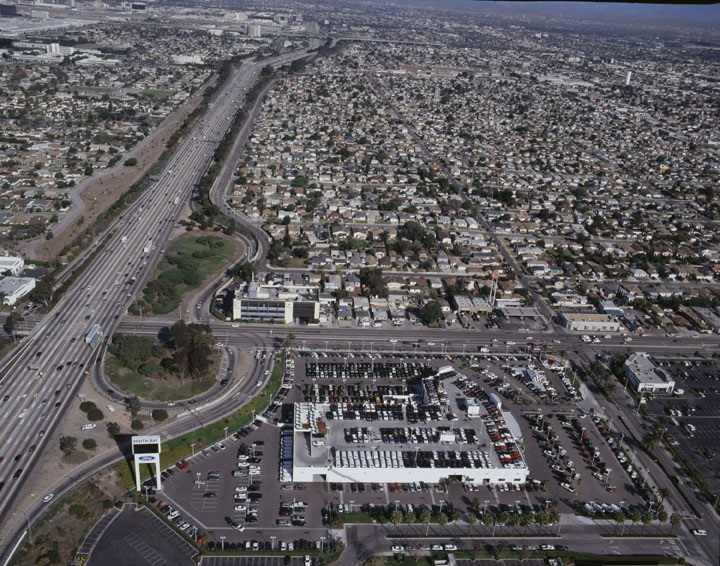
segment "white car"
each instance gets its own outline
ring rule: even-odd
[[[234,506],[234,511],[239,512],[244,511],[248,510],[247,509],[246,505],[240,504]]]
[[[706,530],[702,529],[692,529],[692,534],[696,536],[706,536],[707,534]]]
[[[54,493],[49,493],[43,497],[42,501],[45,503],[46,503],[52,500],[54,496]]]
[[[93,423],[88,423],[84,425],[81,428],[82,431],[90,430],[96,428],[97,425]]]

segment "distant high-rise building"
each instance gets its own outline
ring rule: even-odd
[[[632,75],[632,71],[627,71],[625,78],[625,86],[629,86],[630,84],[631,79]]]

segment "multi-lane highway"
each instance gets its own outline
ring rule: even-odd
[[[46,434],[62,416],[69,399],[80,382],[93,368],[99,346],[94,348],[86,342],[87,333],[95,324],[101,328],[101,342],[111,334],[162,253],[180,212],[211,162],[217,143],[224,135],[247,90],[256,80],[261,65],[249,63],[238,70],[192,133],[188,135],[157,180],[94,245],[102,247],[91,266],[82,273],[68,292],[0,366],[0,458],[0,518],[6,512],[43,450]]]

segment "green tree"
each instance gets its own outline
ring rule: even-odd
[[[97,443],[94,439],[90,438],[89,438],[82,440],[82,447],[87,450],[93,450],[97,447]]]
[[[360,281],[363,288],[363,294],[368,297],[376,296],[380,297],[387,298],[388,294],[388,290],[387,285],[383,277],[382,269],[378,268],[361,268],[359,274]]]
[[[162,422],[168,419],[168,412],[164,409],[154,409],[152,412],[152,417],[154,421],[158,422]]]
[[[674,513],[670,516],[669,520],[671,525],[671,532],[682,523],[683,519],[682,515],[678,513]]]
[[[73,452],[75,451],[77,444],[77,438],[72,436],[61,436],[59,445],[60,449],[64,454],[65,456],[69,456]]]
[[[396,509],[391,512],[390,519],[390,521],[395,525],[396,525],[400,524],[403,520],[403,514],[401,510],[397,509]]]
[[[106,426],[107,431],[109,435],[109,436],[113,437],[119,434],[120,432],[120,427],[118,423],[116,422],[108,422]]]
[[[93,408],[87,412],[87,419],[92,422],[99,421],[103,419],[104,415],[101,410],[96,407]]]
[[[141,430],[145,427],[142,421],[138,419],[133,419],[131,422],[131,428],[134,430]]]
[[[441,306],[436,300],[431,300],[426,303],[422,308],[421,315],[424,323],[429,325],[432,324],[436,324],[442,317],[442,311]]]
[[[137,416],[140,411],[142,407],[140,399],[136,396],[134,396],[128,400],[128,409],[130,413],[133,418]]]

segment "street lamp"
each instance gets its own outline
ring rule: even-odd
[[[271,550],[274,551],[274,542],[276,538],[276,536],[270,536],[271,542]]]
[[[321,536],[320,538],[321,542],[321,553],[324,553],[325,543],[326,538],[325,536]]]
[[[18,509],[22,514],[26,521],[29,540],[30,544],[34,544],[32,535],[31,526],[29,519],[25,511]],[[12,514],[15,515],[15,513]]]
[[[226,537],[224,536],[220,536],[221,542],[221,548],[224,552],[224,541]]]
[[[192,456],[190,457],[194,458],[195,453],[194,446],[195,448],[195,443],[192,443],[190,444],[192,452]]]
[[[225,437],[226,442],[227,440],[228,426],[225,426],[224,429]]]

